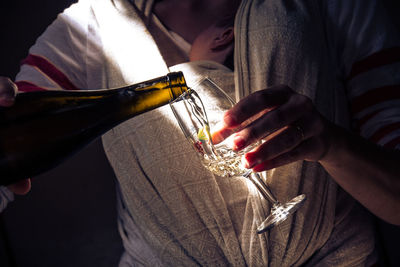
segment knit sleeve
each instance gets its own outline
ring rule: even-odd
[[[35,44],[31,47],[27,56],[22,62],[20,70],[16,77],[16,83],[20,91],[55,90],[69,90],[86,89],[86,74],[88,23],[90,8],[87,0],[82,0],[66,9],[63,13],[59,14],[54,22],[50,24],[41,36],[36,40]]]
[[[357,132],[362,136],[382,146],[400,149],[400,33],[390,21],[386,11],[379,0],[369,0],[365,1],[349,0],[332,1],[327,0],[327,24],[334,37],[331,41],[335,48],[336,59],[340,67],[341,76],[346,87],[352,119],[353,130]]]

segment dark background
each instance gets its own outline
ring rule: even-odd
[[[107,267],[118,266],[119,259],[122,253],[122,245],[117,228],[117,220],[115,186],[114,175],[104,155],[100,140],[97,141],[55,169],[33,179],[32,191],[26,196],[19,197],[6,208],[0,219],[0,267],[29,267],[33,266],[44,267],[56,266],[61,267]],[[0,0],[0,76],[6,76],[14,78],[19,69],[19,62],[27,56],[28,49],[32,46],[37,38],[65,7],[76,1],[72,0]]]
[[[97,266],[117,266],[122,250],[121,241],[117,231],[114,175],[105,157],[99,139],[82,151],[56,168],[34,179],[32,191],[26,196],[16,198],[0,216],[0,266],[8,267],[53,266],[63,267],[70,266],[78,267]],[[0,75],[14,78],[19,68],[19,62],[27,55],[27,51],[36,39],[64,8],[70,5],[75,0],[13,0],[1,0],[0,5]],[[400,228],[385,223],[377,219],[377,228],[381,257],[381,266],[400,266],[400,257],[399,252]],[[385,0],[389,14],[400,31],[400,0]]]

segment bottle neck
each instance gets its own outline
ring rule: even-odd
[[[177,98],[185,92],[189,91],[188,90],[188,87],[185,79],[182,72],[173,72],[171,73],[170,73],[166,76],[168,80],[169,86],[171,90],[171,100],[173,100]]]

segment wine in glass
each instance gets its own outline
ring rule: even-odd
[[[169,104],[180,126],[188,141],[192,143],[205,168],[222,177],[234,177],[241,176],[250,180],[255,186],[264,198],[272,203],[270,214],[267,217],[257,228],[257,233],[262,233],[285,220],[288,216],[296,211],[302,204],[306,200],[306,195],[302,194],[285,203],[280,203],[258,173],[244,167],[242,163],[242,156],[260,144],[258,143],[251,145],[240,151],[234,151],[231,147],[229,138],[218,144],[213,144],[210,132],[216,129],[218,124],[226,111],[232,107],[235,103],[229,95],[225,92],[209,78],[204,78],[196,87],[196,91],[191,89]]]

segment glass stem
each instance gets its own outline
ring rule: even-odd
[[[264,198],[268,200],[272,203],[274,204],[278,204],[278,201],[271,191],[268,186],[262,179],[258,173],[252,172],[251,171],[245,175],[243,176],[249,179],[257,188]]]

